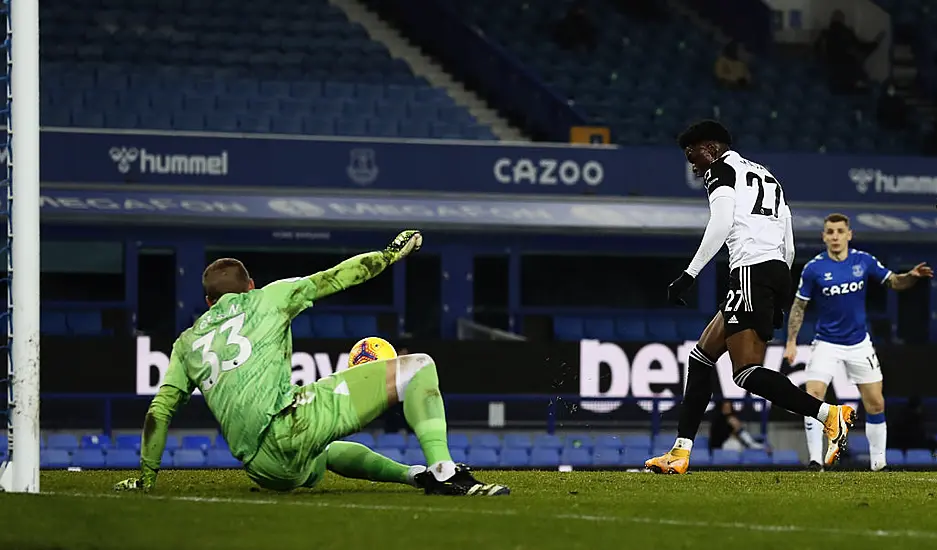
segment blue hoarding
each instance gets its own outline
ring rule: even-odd
[[[176,225],[205,222],[218,225],[237,226],[259,224],[274,226],[293,226],[297,225],[371,227],[382,226],[472,230],[504,230],[523,229],[545,233],[576,231],[631,233],[647,232],[677,234],[700,233],[707,223],[709,211],[706,203],[585,199],[485,198],[459,196],[407,197],[385,195],[308,193],[297,195],[269,193],[257,194],[213,192],[156,191],[132,189],[44,189],[40,199],[44,219],[92,220],[107,223],[158,223]],[[934,210],[882,208],[869,206],[840,209],[852,218],[854,229],[865,238],[872,237],[891,239],[937,238],[937,214]],[[828,209],[794,207],[796,229],[801,235],[819,232]]]
[[[237,187],[478,193],[542,194],[665,197],[700,197],[703,192],[677,148],[550,145],[507,145],[499,143],[332,139],[138,132],[44,130],[41,136],[43,183],[194,185],[208,188]],[[752,154],[751,158],[768,166],[782,181],[790,202],[929,204],[937,200],[937,159],[912,157],[884,157],[785,153],[781,154]]]

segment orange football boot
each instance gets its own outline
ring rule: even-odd
[[[846,450],[849,430],[853,427],[856,419],[856,413],[853,407],[846,405],[831,405],[829,413],[824,425],[824,430],[828,440],[828,448],[825,457],[825,465],[829,467],[835,464],[839,459],[842,452]]]
[[[689,466],[689,451],[681,449],[673,449],[662,456],[649,459],[645,462],[645,468],[655,473],[662,474],[685,474]]]

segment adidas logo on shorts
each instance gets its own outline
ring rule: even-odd
[[[729,324],[736,324],[739,322],[734,314],[728,321]]]

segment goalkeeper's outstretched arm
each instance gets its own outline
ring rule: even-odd
[[[286,311],[291,318],[312,305],[315,301],[365,282],[382,273],[387,267],[419,249],[422,244],[422,236],[418,230],[402,231],[384,250],[360,254],[345,260],[331,268],[309,276],[278,281],[264,287],[263,291],[277,303],[281,309]]]
[[[141,489],[147,492],[154,487],[159,470],[171,420],[174,415],[188,400],[195,387],[191,380],[186,377],[184,368],[174,347],[163,384],[152,401],[145,416],[140,453],[141,459],[140,476],[122,481],[115,486],[115,490],[132,490]]]

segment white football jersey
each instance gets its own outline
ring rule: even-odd
[[[705,185],[711,202],[716,197],[734,193],[736,203],[731,229],[726,241],[729,252],[730,270],[742,266],[748,266],[772,260],[784,260],[783,248],[785,239],[787,221],[792,215],[780,182],[763,166],[744,158],[734,151],[727,151],[709,167],[704,176]]]

